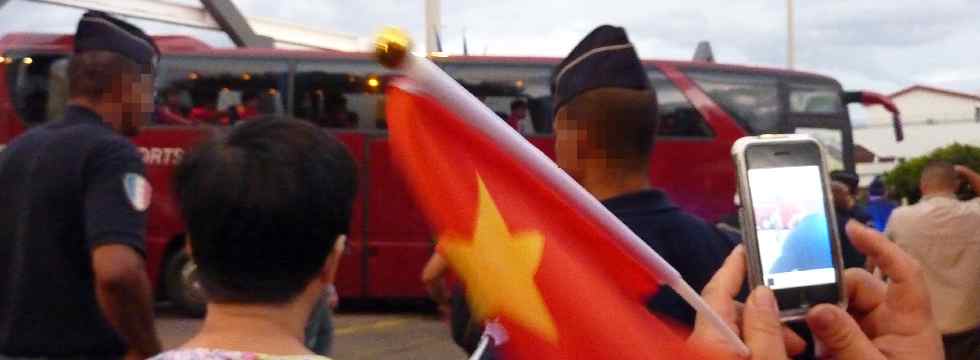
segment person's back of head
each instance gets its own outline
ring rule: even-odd
[[[953,164],[945,161],[932,161],[924,167],[921,174],[919,187],[923,196],[943,194],[952,194],[956,192],[961,185],[961,181],[955,169]]]
[[[239,125],[229,133],[208,141],[189,154],[179,166],[174,177],[174,186],[188,229],[193,258],[197,264],[202,285],[212,303],[253,304],[281,304],[291,302],[306,291],[323,270],[324,264],[338,236],[347,232],[356,185],[356,167],[345,146],[328,134],[305,122],[272,116]]]

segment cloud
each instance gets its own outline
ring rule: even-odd
[[[709,0],[670,2],[654,2],[642,0],[577,0],[555,1],[501,0],[443,0],[442,40],[446,50],[460,54],[465,31],[470,53],[483,54],[564,56],[595,26],[606,23],[625,26],[644,58],[689,59],[699,41],[710,40],[719,62],[778,67],[786,66],[786,2],[773,0]],[[887,1],[822,0],[818,1],[796,1],[797,68],[836,77],[849,89],[865,88],[889,93],[917,82],[971,92],[980,90],[980,47],[974,46],[980,35],[980,24],[975,20],[979,6],[976,0],[897,0]],[[247,15],[283,19],[311,28],[352,34],[369,38],[384,25],[395,25],[407,29],[418,42],[424,39],[423,0],[291,0],[287,1],[233,0]],[[41,31],[71,32],[80,11],[17,0],[13,0],[0,11],[0,33],[11,31]],[[145,22],[138,22],[152,32],[181,33],[203,38],[211,44],[230,46],[227,37],[221,34]],[[43,13],[45,21],[37,25],[36,16],[22,16]],[[191,5],[196,0],[177,0]]]

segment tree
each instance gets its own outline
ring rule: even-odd
[[[919,179],[924,168],[931,161],[940,160],[968,167],[976,171],[980,171],[980,147],[954,143],[923,156],[909,159],[888,172],[883,176],[885,183],[892,196],[896,198],[907,198],[910,203],[915,203],[922,197],[919,189]],[[971,198],[976,196],[975,191],[965,184],[958,194],[962,198]]]

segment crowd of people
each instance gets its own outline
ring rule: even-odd
[[[153,40],[136,27],[102,13],[89,11],[80,20],[70,67],[70,105],[63,120],[34,128],[8,145],[0,155],[0,336],[0,359],[106,358],[147,359],[323,359],[329,347],[305,340],[323,337],[313,322],[323,322],[338,259],[348,227],[357,181],[355,162],[340,141],[310,123],[277,116],[258,117],[206,141],[184,158],[172,182],[189,234],[188,250],[197,264],[201,285],[208,295],[207,315],[200,331],[181,347],[164,352],[154,330],[151,290],[143,267],[144,235],[150,191],[138,153],[126,136],[136,135],[152,104],[152,77],[158,52]],[[849,308],[824,303],[810,308],[804,323],[815,339],[806,339],[784,328],[773,292],[765,287],[745,289],[746,251],[736,238],[673,204],[667,194],[651,187],[648,160],[653,148],[657,114],[655,96],[638,58],[622,28],[602,26],[585,38],[557,68],[553,81],[557,163],[681,273],[751,349],[751,359],[779,359],[806,353],[807,343],[822,342],[825,356],[840,359],[943,359],[980,359],[978,290],[980,286],[979,200],[961,201],[954,196],[962,180],[980,189],[980,174],[946,163],[929,164],[921,176],[922,202],[892,211],[882,234],[863,224],[879,220],[864,218],[846,181],[834,185],[835,202],[850,268],[842,275]],[[647,300],[649,310],[691,327],[690,345],[714,348],[719,358],[739,357],[718,329],[667,288]],[[437,286],[447,267],[437,256],[422,276],[441,303],[459,292]],[[510,121],[520,126],[520,103],[514,103]]]

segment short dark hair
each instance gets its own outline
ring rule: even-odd
[[[610,157],[632,161],[647,161],[654,146],[656,128],[658,124],[657,103],[655,94],[649,90],[614,88],[598,88],[577,96],[559,109],[558,113],[588,132],[588,138],[592,146],[605,150]]]
[[[849,192],[853,195],[857,195],[859,189],[860,177],[856,174],[850,171],[844,170],[835,170],[830,172],[830,178],[835,181],[841,182],[843,184],[847,187]]]
[[[210,300],[219,303],[286,303],[295,298],[321,270],[338,236],[347,232],[356,188],[356,172],[355,163],[344,145],[324,131],[304,122],[276,116],[265,116],[245,123],[204,143],[191,152],[177,168],[174,178],[174,188],[187,225],[194,260],[197,264],[201,283]]]
[[[515,110],[519,108],[528,108],[528,106],[527,102],[521,99],[515,99],[517,100],[513,100],[510,104],[510,107],[511,111]]]
[[[133,81],[137,80],[140,73],[140,68],[136,63],[117,53],[106,51],[89,51],[73,55],[68,64],[69,92],[69,98],[82,98],[90,100],[98,100],[111,91],[115,81],[126,76],[132,76]]]

